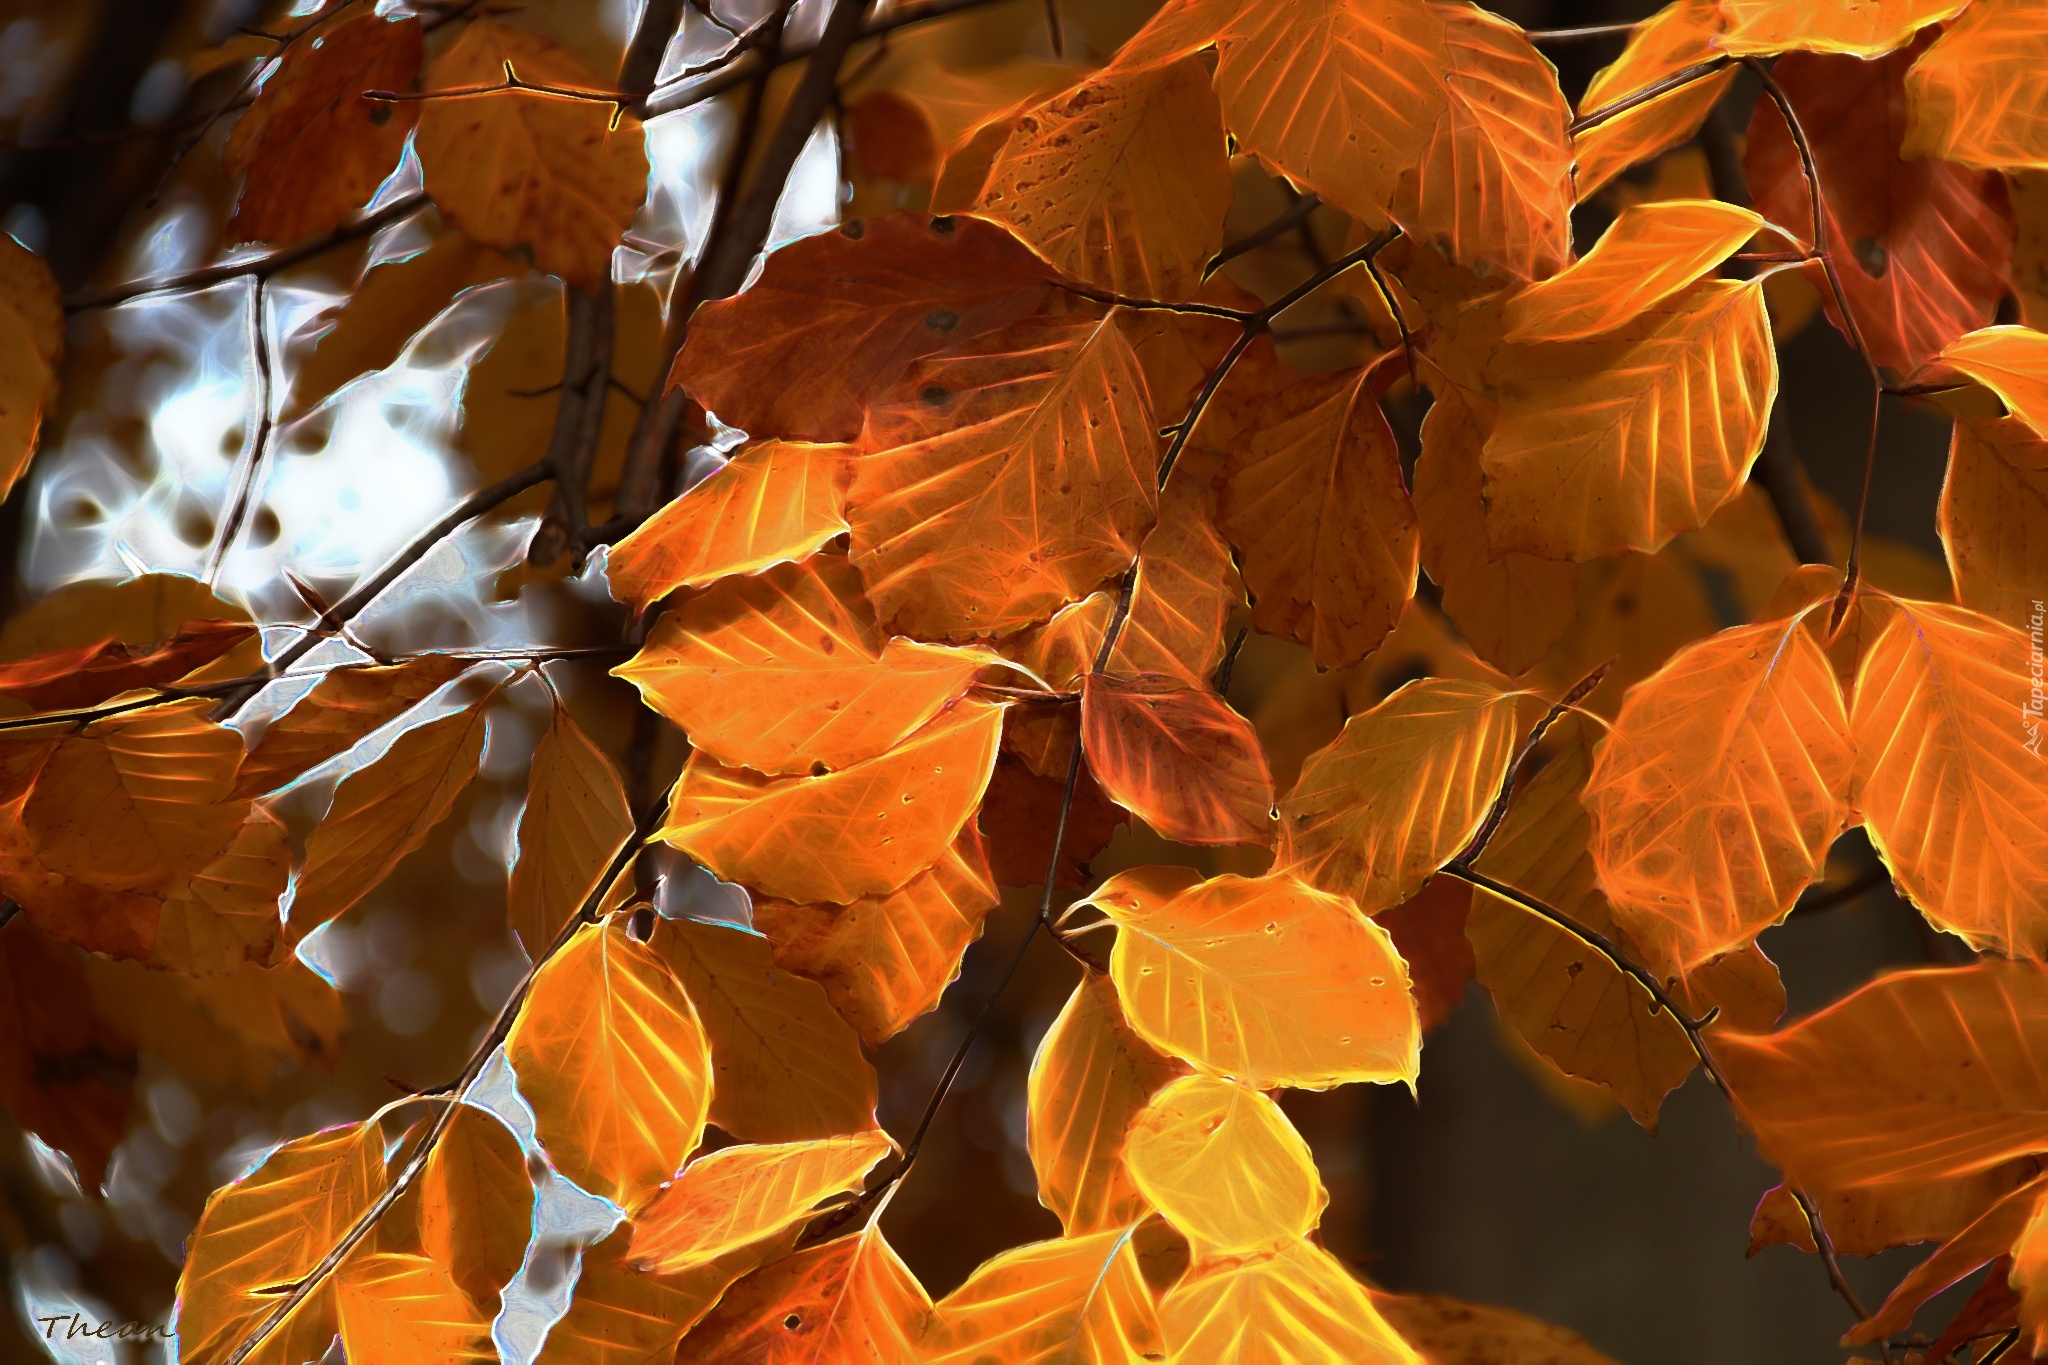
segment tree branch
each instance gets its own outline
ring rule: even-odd
[[[528,559],[534,563],[551,563],[566,547],[579,544],[588,527],[586,488],[597,452],[610,385],[614,329],[614,288],[608,277],[593,291],[566,289],[566,333],[559,405],[544,461],[553,472],[555,491],[550,507],[529,548]]]
[[[203,580],[211,587],[239,535],[258,487],[274,423],[273,366],[269,343],[265,276],[258,275],[252,278],[250,297],[250,323],[252,356],[257,375],[256,395],[251,403],[251,432],[245,457],[238,459],[228,501],[207,556]]]

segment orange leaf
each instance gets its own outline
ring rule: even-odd
[[[1226,459],[1220,494],[1220,527],[1241,552],[1245,579],[1254,599],[1253,622],[1264,633],[1288,636],[1312,648],[1319,668],[1347,667],[1379,646],[1414,587],[1419,535],[1391,431],[1362,370],[1320,376],[1291,385],[1269,400],[1255,421],[1249,441],[1234,446]]]
[[[1626,168],[1647,160],[1691,137],[1736,77],[1732,69],[1701,78],[1582,131],[1574,137],[1578,195],[1582,203]],[[1583,117],[1718,55],[1713,44],[1727,22],[1714,0],[1674,0],[1633,30],[1620,57],[1596,74],[1578,104]]]
[[[1487,375],[1500,394],[1500,416],[1482,455],[1489,543],[1495,553],[1521,551],[1549,558],[1583,560],[1632,549],[1654,552],[1678,532],[1696,527],[1739,491],[1762,444],[1777,385],[1777,365],[1760,282],[1705,282],[1655,305],[1616,331],[1584,341],[1508,346],[1498,354]]]
[[[1088,883],[1088,865],[1109,846],[1117,831],[1131,826],[1131,815],[1105,795],[1085,764],[1078,771],[1071,805],[1065,799],[1065,770],[1074,732],[1067,728],[1056,777],[1040,775],[1028,761],[1010,752],[1000,754],[976,822],[989,843],[989,868],[998,886],[1040,887],[1052,862],[1052,844],[1063,807],[1067,809],[1065,835],[1054,877],[1055,887],[1074,890]]]
[[[998,901],[979,833],[967,826],[937,862],[894,891],[859,897],[844,905],[795,904],[758,896],[754,903],[755,925],[769,938],[776,965],[819,982],[836,1008],[870,1046],[878,1046],[934,1006],[956,975],[965,949],[980,933],[984,916]]]
[[[759,280],[737,297],[710,303],[691,317],[689,336],[671,379],[727,423],[757,436],[816,441],[851,441],[859,435],[866,407],[914,362],[1009,325],[1038,309],[1050,272],[1006,231],[982,220],[903,213],[845,222],[835,231],[807,237],[769,255]]]
[[[1571,142],[1566,127],[1571,115],[1553,68],[1513,23],[1466,4],[1432,3],[1441,23],[1449,60],[1440,77],[1447,99],[1417,163],[1403,171],[1391,202],[1391,217],[1419,239],[1438,245],[1451,260],[1539,279],[1563,265],[1571,256],[1569,213],[1573,203]]]
[[[306,862],[295,880],[289,923],[293,943],[346,911],[383,881],[407,855],[419,847],[476,777],[485,737],[485,709],[481,701],[406,731],[381,758],[345,778],[336,791],[331,807],[308,841]]]
[[[765,1239],[678,1275],[658,1275],[637,1268],[630,1246],[635,1229],[624,1222],[599,1243],[584,1250],[568,1311],[547,1333],[534,1365],[664,1365],[677,1355],[677,1342],[718,1303],[728,1285],[787,1250],[786,1239]]]
[[[386,1252],[357,1254],[342,1264],[335,1277],[342,1346],[351,1360],[404,1361],[479,1361],[496,1359],[488,1316],[479,1310],[446,1268],[422,1255]]]
[[[1193,1074],[1163,1087],[1132,1122],[1126,1139],[1125,1162],[1133,1182],[1169,1222],[1189,1239],[1201,1260],[1276,1252],[1314,1229],[1328,1200],[1307,1144],[1273,1100],[1237,1082]]]
[[[2018,629],[2028,629],[2041,585],[2048,582],[2048,443],[2017,419],[1956,420],[1939,511],[1940,534],[1959,602]]]
[[[852,555],[881,617],[907,633],[936,638],[1003,634],[1046,617],[1127,566],[1155,517],[1158,444],[1143,374],[1113,316],[1036,317],[919,365],[869,411],[851,494]]]
[[[1418,1063],[1419,1027],[1405,968],[1383,929],[1362,916],[1347,898],[1323,893],[1282,872],[1255,879],[1226,874],[1191,886],[1192,873],[1157,866],[1117,874],[1087,899],[1119,925],[1110,967],[1129,1023],[1147,1042],[1208,1072],[1236,1077],[1251,1085],[1321,1089],[1352,1081],[1413,1081]]]
[[[429,1155],[420,1186],[420,1228],[425,1251],[475,1303],[492,1306],[521,1267],[531,1234],[536,1193],[520,1143],[501,1121],[486,1110],[464,1103]]]
[[[427,191],[446,219],[475,240],[502,249],[530,246],[537,267],[589,291],[609,277],[612,252],[647,197],[648,163],[640,119],[603,102],[518,91],[424,101],[416,142]],[[534,33],[488,18],[473,19],[431,65],[426,82],[430,91],[503,84],[508,67],[523,81],[597,92],[605,85],[567,50]]]
[[[2041,59],[2048,28],[2038,7],[2020,0],[1975,0],[1919,58],[1906,78],[1906,131],[1901,156],[1929,158],[1985,169],[2028,167],[2048,168],[2048,86]]]
[[[771,944],[759,935],[737,927],[689,920],[663,920],[651,943],[673,970],[696,1007],[710,1041],[715,1080],[709,1120],[725,1132],[747,1142],[790,1142],[865,1131],[875,1126],[876,1077],[852,1029],[834,1012],[822,988],[771,964]]]
[[[1161,1358],[1163,1345],[1152,1298],[1135,1255],[1131,1228],[1117,1228],[1089,1235],[1034,1243],[1010,1249],[992,1258],[937,1304],[918,1359],[931,1365],[977,1365],[996,1360],[1026,1365],[1050,1365],[1068,1361],[1113,1364]]]
[[[726,764],[775,775],[844,768],[887,752],[964,694],[978,670],[994,658],[985,651],[924,644],[883,634],[874,620],[858,575],[842,556],[821,555],[759,575],[723,581],[663,616],[639,654],[613,671],[640,687],[644,701],[688,732],[694,746]]]
[[[865,1174],[895,1147],[886,1134],[876,1130],[813,1141],[727,1147],[698,1159],[638,1213],[630,1253],[635,1267],[664,1275],[695,1268],[768,1237],[807,1217],[824,1198],[858,1191]]]
[[[426,654],[392,666],[332,669],[284,715],[272,721],[240,765],[231,794],[251,798],[283,787],[397,717],[459,675],[467,665],[462,659],[446,654]]]
[[[1105,793],[1169,839],[1195,845],[1265,843],[1270,839],[1273,786],[1263,753],[1250,724],[1212,690],[1190,688],[1165,675],[1147,674],[1127,679],[1104,673],[1090,673],[1082,684],[1082,735],[1089,766]]]
[[[52,943],[25,918],[0,930],[0,1104],[18,1126],[71,1157],[84,1190],[99,1191],[112,1153],[125,1134],[137,1064],[135,1032],[92,1007],[88,968],[95,960],[79,950]]]
[[[2037,1206],[2013,1251],[2010,1283],[2020,1293],[2019,1316],[2025,1330],[2023,1337],[2027,1349],[2037,1355],[2048,1345],[2048,1273],[2048,1264],[2048,1224]]]
[[[521,1091],[534,1112],[539,1139],[555,1167],[587,1190],[603,1195],[630,1211],[644,1204],[683,1164],[700,1141],[711,1098],[712,1072],[707,1040],[691,1002],[661,956],[628,935],[623,919],[587,924],[539,970],[505,1045]]]
[[[1892,619],[1863,658],[1854,693],[1850,727],[1857,746],[1857,802],[1873,842],[1899,885],[1931,922],[1983,950],[2040,958],[2048,949],[2048,786],[2041,782],[2042,727],[2037,648],[2018,630],[1963,608],[1897,599]]]
[[[1509,1309],[1470,1303],[1440,1295],[1406,1295],[1372,1291],[1372,1303],[1402,1338],[1429,1361],[1467,1362],[1471,1365],[1616,1365],[1612,1358],[1595,1349],[1576,1333]]]
[[[1140,1220],[1150,1208],[1124,1168],[1126,1129],[1160,1087],[1186,1071],[1182,1064],[1157,1052],[1126,1023],[1110,978],[1092,974],[1079,983],[1037,1049],[1028,1078],[1027,1142],[1038,1180],[1039,1202],[1059,1216],[1067,1236],[1074,1237],[1128,1226]]]
[[[1718,49],[1733,54],[1773,55],[1793,51],[1836,53],[1865,58],[1878,57],[1906,43],[1918,29],[1953,18],[1969,0],[1718,0],[1728,28],[1716,41]]]
[[[634,823],[622,784],[610,761],[557,700],[547,729],[531,757],[526,804],[518,823],[518,855],[507,886],[508,918],[531,959],[536,961],[594,891],[614,856],[634,834]]]
[[[1507,771],[1516,737],[1516,696],[1483,683],[1426,678],[1405,686],[1370,711],[1350,718],[1336,740],[1310,757],[1294,786],[1280,802],[1279,863],[1317,886],[1347,895],[1368,911],[1386,909],[1405,901],[1475,836]]]
[[[1798,52],[1779,61],[1773,71],[1805,128],[1821,186],[1834,265],[1861,334],[1877,361],[1900,376],[1912,375],[1958,336],[1991,323],[2010,285],[2015,224],[2002,176],[1930,160],[1899,159],[1906,100],[1903,82],[1916,50],[1909,48],[1875,60]],[[1748,184],[1760,213],[1802,238],[1812,234],[1812,202],[1798,152],[1776,104],[1764,95],[1751,119],[1744,160]],[[1837,328],[1843,326],[1820,264],[1805,268]]]
[[[1423,1365],[1423,1361],[1379,1314],[1370,1297],[1326,1250],[1299,1240],[1272,1256],[1211,1262],[1192,1269],[1163,1297],[1159,1310],[1172,1360],[1202,1361],[1207,1365],[1266,1365],[1271,1361],[1303,1365]]]
[[[1414,469],[1414,504],[1421,528],[1420,566],[1442,591],[1441,605],[1475,653],[1510,676],[1535,666],[1578,617],[1579,565],[1512,552],[1494,556],[1487,542],[1480,456],[1496,415],[1491,404],[1456,385],[1443,385],[1425,417],[1421,431],[1421,452]]]
[[[1119,293],[1156,298],[1182,298],[1201,282],[1206,263],[1222,245],[1224,217],[1231,204],[1232,184],[1218,100],[1202,63],[1193,59],[1139,70],[1111,69],[1022,113],[996,157],[975,209],[1005,226],[1063,274]]]
[[[293,1284],[310,1271],[382,1193],[386,1183],[382,1138],[374,1122],[327,1129],[280,1145],[253,1172],[213,1192],[190,1236],[178,1285],[177,1318],[181,1354],[196,1359],[222,1358],[278,1306],[276,1286]],[[324,1355],[337,1329],[335,1287],[330,1282],[305,1298],[267,1340],[253,1359],[286,1365]]]
[[[44,412],[54,402],[65,336],[65,315],[56,282],[44,260],[9,237],[0,241],[0,377],[0,462],[0,498],[7,496],[26,469],[35,450]]]
[[[2022,326],[1987,327],[1950,342],[1939,358],[1996,393],[2010,411],[2040,436],[2048,439],[2048,335]]]
[[[2016,1252],[2015,1270],[2028,1260],[2027,1247],[2035,1233],[2035,1219],[2048,1183],[2036,1180],[2006,1195],[1961,1229],[1899,1281],[1876,1312],[1854,1326],[1844,1338],[1848,1344],[1862,1344],[1909,1329],[1920,1305],[1973,1271],[2011,1252]]]
[[[1684,971],[1748,941],[1787,915],[1801,892],[1824,872],[1827,849],[1843,826],[1855,757],[1839,688],[1827,657],[1799,617],[1731,629],[1688,647],[1629,693],[1594,766],[1583,799],[1592,820],[1591,849],[1601,885],[1622,924],[1655,961]]]
[[[1612,330],[1634,319],[1649,307],[1694,283],[1748,241],[1765,224],[1757,212],[1715,200],[1679,199],[1631,205],[1618,216],[1590,252],[1557,275],[1518,291],[1505,304],[1506,341],[1578,341]]]
[[[931,1300],[872,1223],[860,1232],[774,1262],[736,1283],[688,1339],[687,1356],[696,1360],[757,1362],[761,1365],[898,1365],[914,1359],[932,1312]]]
[[[721,877],[778,900],[847,902],[896,890],[937,860],[972,817],[994,764],[1003,708],[961,700],[885,754],[821,776],[771,778],[718,764],[702,753],[693,753],[671,795],[667,821],[655,836],[680,848]]]
[[[1120,674],[1157,673],[1175,676],[1194,686],[1206,686],[1224,659],[1224,622],[1243,596],[1229,549],[1214,524],[1214,492],[1206,483],[1184,478],[1170,481],[1160,498],[1159,521],[1142,544],[1128,618],[1107,663],[1110,670]],[[1104,617],[1093,638],[1097,644],[1108,617]]]
[[[1272,170],[1368,224],[1384,222],[1401,173],[1419,159],[1448,101],[1443,74],[1452,67],[1442,10],[1421,0],[1301,0],[1285,5],[1249,4],[1238,7],[1217,35],[1219,54],[1215,75],[1226,124],[1240,146]]]
[[[26,703],[37,710],[86,708],[130,690],[174,682],[256,636],[256,627],[244,621],[188,621],[173,638],[145,651],[113,639],[95,645],[45,653],[0,666],[0,695]]]
[[[369,201],[396,166],[421,107],[418,103],[372,101],[362,97],[365,91],[409,92],[416,83],[423,55],[423,29],[417,16],[388,20],[371,13],[320,26],[314,35],[286,47],[279,67],[267,76],[255,100],[237,122],[221,156],[228,172],[249,177],[227,230],[229,242],[292,243],[336,227]]]
[[[679,587],[699,587],[731,574],[754,574],[780,563],[802,559],[848,529],[844,508],[851,472],[847,448],[768,441],[748,445],[722,468],[665,507],[609,550],[606,573],[613,596],[640,611]]]

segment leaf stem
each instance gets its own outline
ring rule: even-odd
[[[1616,100],[1580,115],[1569,124],[1567,131],[1574,136],[1609,121],[1647,103],[1725,69],[1733,59],[1726,56],[1718,56],[1685,68]]]

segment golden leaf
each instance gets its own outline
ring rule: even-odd
[[[519,1141],[494,1114],[464,1103],[429,1155],[420,1183],[420,1230],[425,1251],[478,1305],[493,1305],[522,1265],[532,1229],[535,1189]]]
[[[1910,158],[1931,158],[1984,169],[2048,168],[2048,84],[2041,60],[2048,27],[2039,8],[2020,0],[1976,0],[1918,57],[1905,79],[1907,119],[1901,155]]]
[[[350,1360],[397,1362],[484,1361],[498,1358],[490,1336],[490,1321],[455,1281],[447,1269],[422,1255],[387,1253],[359,1253],[343,1263],[335,1278],[342,1346]]]
[[[1863,58],[1877,57],[1904,44],[1921,28],[1954,18],[1970,0],[1717,0],[1728,27],[1714,42],[1719,50],[1736,55],[1773,55],[1793,50],[1847,54]]]
[[[995,1360],[1007,1365],[1132,1365],[1161,1358],[1163,1345],[1151,1294],[1140,1269],[1128,1227],[1088,1235],[1033,1243],[1004,1251],[979,1267],[960,1287],[938,1302],[919,1357],[929,1365],[978,1365]]]
[[[1405,968],[1384,930],[1361,915],[1349,899],[1321,892],[1284,872],[1254,879],[1228,874],[1192,886],[1179,869],[1140,868],[1111,877],[1087,899],[1119,925],[1110,966],[1127,1019],[1147,1042],[1204,1070],[1256,1085],[1321,1089],[1351,1081],[1413,1081],[1418,1063],[1420,1028]]]
[[[1677,199],[1632,205],[1623,211],[1586,255],[1554,276],[1516,292],[1506,301],[1504,340],[1511,342],[1583,340],[1612,330],[1633,320],[1648,308],[1692,284],[1742,246],[1765,225],[1761,216],[1752,210],[1716,200]]]
[[[639,1207],[679,1170],[700,1141],[711,1098],[712,1072],[708,1043],[691,1002],[660,955],[629,936],[623,919],[586,925],[538,971],[505,1045],[522,1093],[534,1111],[539,1140],[555,1167],[587,1190],[603,1195],[630,1211]]]
[[[920,1358],[917,1347],[931,1318],[932,1304],[922,1288],[872,1222],[860,1232],[770,1263],[734,1285],[688,1339],[686,1358],[708,1361],[748,1361],[768,1365],[897,1365]]]
[[[886,1133],[875,1131],[792,1143],[730,1146],[697,1159],[643,1208],[636,1217],[629,1256],[635,1268],[670,1275],[702,1266],[771,1236],[808,1216],[823,1199],[859,1190],[865,1174],[895,1147]]]
[[[588,737],[558,700],[553,708],[550,724],[531,756],[526,804],[518,825],[518,855],[507,886],[508,918],[531,959],[536,961],[593,892],[617,852],[633,836],[634,823],[620,779],[606,754]]]
[[[2038,435],[2048,439],[2048,335],[2025,327],[2008,325],[1985,328],[1968,334],[1947,345],[1938,358],[1995,392],[2009,410]]]
[[[1238,1260],[1221,1260],[1192,1269],[1162,1300],[1159,1313],[1173,1361],[1200,1361],[1208,1365],[1424,1365],[1423,1361],[1381,1316],[1370,1297],[1329,1253],[1306,1241],[1296,1241],[1274,1255]]]
[[[787,1249],[785,1239],[766,1239],[680,1274],[660,1275],[638,1269],[630,1245],[635,1230],[626,1222],[597,1244],[584,1250],[569,1309],[547,1334],[534,1365],[665,1365],[676,1356],[676,1343],[717,1304],[727,1286]]]
[[[1125,1162],[1133,1183],[1175,1228],[1187,1237],[1201,1260],[1276,1252],[1310,1233],[1329,1202],[1307,1144],[1273,1100],[1237,1082],[1196,1074],[1167,1084],[1132,1122],[1126,1139]]]
[[[1701,78],[1579,132],[1574,138],[1578,195],[1582,202],[1628,167],[1644,161],[1690,138],[1736,78],[1732,69]],[[1583,117],[1718,55],[1713,44],[1727,23],[1715,0],[1674,0],[1633,30],[1620,57],[1596,74],[1578,104]]]
[[[2025,1287],[2038,1296],[2038,1248],[2029,1250],[2029,1242],[2039,1235],[2035,1222],[2046,1184],[2036,1179],[1990,1204],[1980,1215],[1956,1232],[1897,1283],[1878,1310],[1854,1326],[1844,1338],[1846,1344],[1862,1344],[1910,1329],[1917,1308],[1979,1267],[2010,1252],[2016,1253],[2012,1276],[2016,1287]]]

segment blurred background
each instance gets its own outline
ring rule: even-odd
[[[425,237],[404,226],[273,277],[256,319],[245,280],[73,316],[61,398],[31,476],[0,511],[0,659],[94,641],[139,615],[170,622],[227,608],[269,623],[305,617],[285,573],[336,594],[472,487],[529,461],[546,435],[562,341],[560,291],[527,271],[467,292],[387,365],[307,402],[306,359],[366,270],[418,253]],[[1476,985],[1427,1041],[1419,1092],[1363,1087],[1287,1097],[1333,1194],[1322,1232],[1331,1249],[1383,1284],[1511,1306],[1569,1326],[1630,1365],[1834,1360],[1846,1317],[1815,1259],[1781,1246],[1746,1259],[1749,1213],[1775,1178],[1698,1075],[1670,1098],[1653,1138],[1592,1087],[1567,1081],[1512,1038]],[[0,1358],[114,1359],[106,1345],[44,1343],[28,1319],[77,1307],[101,1320],[160,1322],[168,1312],[183,1244],[207,1193],[284,1138],[346,1119],[453,1074],[526,962],[504,919],[505,865],[545,696],[526,683],[522,712],[495,722],[483,780],[394,879],[307,944],[305,969],[260,998],[96,969],[87,986],[127,1035],[108,1044],[133,1086],[103,1192],[83,1192],[63,1162],[0,1116],[0,1238],[11,1286]],[[250,0],[5,0],[0,5],[0,227],[46,256],[67,293],[214,261],[235,189],[219,164],[227,120],[212,120],[265,50],[242,32],[286,23],[291,7]],[[1143,22],[1150,0],[1069,0],[1057,55],[1042,0],[1007,0],[899,33],[887,51],[854,61],[838,118],[807,150],[777,217],[780,242],[854,214],[921,206],[919,126],[962,75],[1027,83],[1101,59]],[[1023,1140],[1025,1069],[1076,977],[1071,960],[1041,943],[962,1073],[916,1173],[888,1209],[887,1232],[936,1297],[994,1251],[1059,1230],[1037,1203]],[[523,563],[537,504],[451,539],[362,622],[365,637],[401,647],[585,643],[618,638],[597,568]],[[1755,493],[1711,527],[1602,580],[1595,614],[1638,678],[1685,638],[1752,617],[1792,561]],[[1772,294],[1784,372],[1777,417],[1839,550],[1860,471],[1869,381],[1808,290],[1790,277]],[[1859,839],[1838,848],[1831,901],[1764,935],[1799,1014],[1888,968],[1942,960],[1952,951],[1894,898]],[[699,238],[733,112],[716,100],[649,123],[655,191],[615,274],[644,287],[622,306],[621,376],[646,393],[660,298]],[[1445,627],[1421,607],[1379,654],[1349,673],[1317,675],[1300,648],[1254,636],[1236,667],[1230,695],[1280,753],[1305,754],[1401,682],[1444,666]],[[1947,592],[1933,521],[1947,445],[1946,420],[1887,399],[1869,522],[1877,581],[1922,596]],[[904,1134],[1031,913],[1012,891],[941,1007],[882,1049],[882,1120]],[[1630,174],[1580,210],[1582,247],[1631,199],[1726,192],[1756,88],[1738,80],[1701,138]],[[260,397],[250,349],[252,321],[278,353],[281,423],[248,531],[216,565],[207,554]],[[496,6],[611,72],[637,19],[638,0],[528,0]],[[1345,225],[1325,210],[1231,270],[1238,284],[1271,296],[1340,247]],[[1368,359],[1343,296],[1290,315],[1281,355],[1303,373]],[[555,675],[588,727],[616,754],[628,743],[630,696],[597,665],[563,665]],[[1532,30],[1629,21],[1648,5],[1510,3],[1505,14]],[[680,869],[664,896],[667,911],[744,917],[744,895]],[[1546,45],[1572,99],[1622,44],[1617,35]],[[1285,190],[1247,165],[1230,235],[1257,229],[1286,207]],[[1094,863],[1095,872],[1189,855],[1126,829]],[[677,72],[718,39],[695,6],[663,69]],[[528,1265],[534,1313],[563,1292],[573,1259]],[[1912,1257],[1848,1267],[1874,1301]],[[1388,408],[1410,450],[1425,400],[1398,388]],[[294,793],[295,819],[316,818],[341,768]],[[569,1201],[553,1207],[561,1242],[592,1216]],[[719,0],[728,22],[755,18],[762,0]],[[803,0],[791,32],[814,30],[821,5]]]

